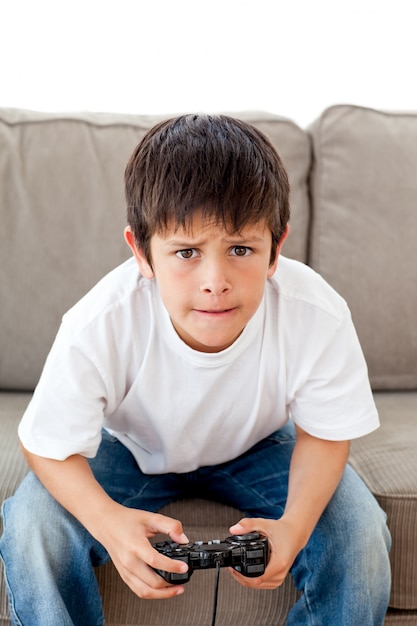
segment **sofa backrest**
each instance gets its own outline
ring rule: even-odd
[[[314,166],[311,183],[313,214],[309,263],[347,299],[367,360],[373,389],[417,389],[417,114],[388,113],[359,107],[342,105],[329,108],[311,128],[314,150]]]
[[[91,113],[62,115],[3,109],[0,116],[0,389],[34,389],[63,314],[104,274],[128,257],[130,253],[124,242],[125,210],[123,183],[124,168],[134,147],[147,130],[161,118],[142,116]],[[311,165],[311,153],[308,135],[291,121],[268,114],[239,114],[235,115],[255,124],[269,136],[283,158],[289,173],[292,190],[292,232],[285,245],[285,254],[306,262],[309,218],[308,177]]]

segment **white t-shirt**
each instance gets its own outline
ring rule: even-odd
[[[100,443],[102,426],[110,431],[130,450],[144,473],[187,472],[202,466],[222,463],[236,457],[285,424],[290,416],[302,428],[313,436],[331,440],[341,440],[359,437],[377,428],[379,422],[368,379],[366,365],[346,303],[320,276],[303,264],[280,257],[277,273],[267,281],[263,300],[255,314],[234,344],[219,353],[203,353],[192,349],[182,341],[173,328],[167,311],[161,301],[156,282],[141,277],[133,257],[105,277],[65,315],[32,400],[21,421],[19,435],[25,447],[34,454],[62,460],[73,454],[94,457]]]

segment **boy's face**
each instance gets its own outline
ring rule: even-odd
[[[246,226],[240,234],[230,234],[222,226],[211,221],[204,221],[197,212],[189,230],[168,228],[163,235],[152,235],[151,246],[152,267],[148,262],[143,253],[135,244],[133,235],[129,227],[125,230],[125,237],[137,260],[141,272],[147,279],[155,278],[164,304],[170,315],[173,326],[183,341],[193,349],[203,352],[218,352],[227,348],[237,339],[257,309],[263,296],[266,279],[276,271],[279,250],[286,235],[281,240],[274,263],[270,265],[272,234],[264,222]]]

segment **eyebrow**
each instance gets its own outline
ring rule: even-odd
[[[230,235],[224,239],[225,243],[230,245],[234,244],[247,245],[264,242],[264,237],[257,235],[248,234],[247,236],[239,235],[238,233],[235,235]],[[209,241],[209,238],[200,239],[193,239],[191,238],[187,241],[180,239],[168,239],[164,241],[164,245],[171,247],[187,249],[187,248],[200,247]]]

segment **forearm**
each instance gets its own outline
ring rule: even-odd
[[[105,547],[122,578],[135,593],[141,597],[167,598],[176,595],[184,590],[182,586],[171,586],[150,568],[163,569],[176,573],[183,573],[188,567],[183,563],[160,554],[152,548],[149,539],[159,533],[167,534],[177,543],[187,543],[189,539],[184,535],[181,522],[163,515],[129,508],[117,503],[107,495],[95,478],[86,459],[79,455],[72,456],[63,461],[57,461],[32,454],[23,448],[23,452],[30,466],[48,491],[67,510]]]
[[[274,588],[282,584],[299,552],[305,547],[317,523],[338,485],[347,462],[349,447],[349,441],[335,442],[322,440],[312,437],[297,427],[297,438],[290,465],[287,503],[283,514],[278,520],[245,518],[229,529],[234,534],[243,534],[255,529],[268,538],[270,547],[270,560],[265,575],[259,578],[249,579],[235,572],[231,573],[242,585],[270,589]]]
[[[350,441],[334,441],[322,440],[311,436],[297,427],[297,439],[291,462],[289,478],[288,495],[285,511],[282,519],[291,524],[300,544],[300,548],[306,544],[318,521],[338,485],[346,465],[350,445]]]
[[[103,521],[110,518],[120,506],[109,497],[94,477],[86,458],[79,455],[70,456],[64,462],[38,456],[29,452],[22,446],[22,450],[28,464],[48,491],[62,506],[78,519],[89,532],[98,539]]]

